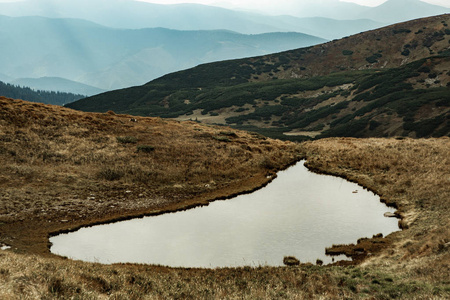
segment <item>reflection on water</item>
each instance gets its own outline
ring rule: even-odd
[[[50,239],[53,244],[50,252],[81,260],[105,263],[128,262],[156,264],[187,267],[218,267],[252,265],[280,266],[285,255],[294,255],[303,262],[315,262],[318,258],[329,264],[331,258],[325,256],[325,248],[334,244],[355,243],[358,238],[371,236],[378,233],[388,234],[398,229],[397,219],[383,217],[386,211],[394,212],[379,201],[379,197],[355,184],[336,177],[315,174],[308,171],[301,162],[286,170],[278,173],[278,177],[266,187],[251,194],[239,196],[230,200],[213,202],[209,206],[196,208],[186,211],[136,219],[110,224],[84,228],[72,233],[55,236]]]

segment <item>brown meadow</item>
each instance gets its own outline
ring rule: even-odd
[[[449,254],[450,139],[328,139],[298,144],[268,139],[258,135],[226,128],[151,118],[132,117],[127,115],[82,113],[59,107],[0,98],[0,190],[0,242],[13,248],[0,252],[0,299],[154,299],[180,298],[233,299],[312,299],[347,298],[380,299],[398,298],[409,299],[444,299],[450,297]],[[381,195],[383,201],[397,208],[403,230],[385,237],[360,240],[357,246],[364,249],[364,255],[356,260],[356,265],[340,266],[317,266],[301,264],[293,267],[274,267],[206,269],[185,269],[129,264],[104,265],[70,260],[51,255],[48,251],[48,235],[81,226],[183,209],[253,190],[269,182],[268,176],[300,159],[307,158],[308,167],[315,171],[340,176],[359,183]],[[346,245],[347,251],[352,251],[352,245]]]

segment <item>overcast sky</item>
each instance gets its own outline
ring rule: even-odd
[[[332,1],[332,0],[136,0],[146,2],[162,4],[192,3],[221,6],[231,8],[248,10],[249,9],[257,9],[261,11],[271,12],[276,6],[280,11],[284,10],[288,11],[290,6],[308,2],[316,3]],[[333,0],[336,1],[353,2],[361,5],[372,6],[377,6],[387,1],[388,0]],[[450,0],[421,0],[429,3],[443,6],[450,7]],[[22,1],[24,0],[0,0],[0,2],[15,2]],[[36,2],[40,0],[32,0]]]
[[[284,5],[289,6],[289,4],[303,2],[324,2],[324,0],[138,0],[153,3],[167,4],[184,3],[197,3],[209,5],[229,6],[246,9],[252,7],[256,7],[262,10],[267,7],[268,8],[275,5],[281,6]],[[349,2],[353,2],[361,5],[370,6],[376,6],[382,4],[388,0],[339,0],[342,1]],[[426,2],[433,4],[442,5],[440,6],[450,7],[450,0],[422,0]]]

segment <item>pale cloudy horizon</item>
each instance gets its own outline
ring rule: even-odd
[[[281,11],[283,7],[288,8],[295,5],[311,3],[329,3],[331,0],[280,0],[276,1],[270,0],[136,0],[138,1],[161,4],[171,4],[192,3],[225,7],[248,9],[257,7],[260,10],[270,10],[277,6]],[[359,5],[375,7],[389,0],[335,0],[335,2],[351,2]],[[430,4],[439,5],[445,7],[450,7],[450,0],[420,0]]]
[[[323,3],[331,1],[329,0],[276,0],[278,1],[270,0],[133,0],[137,1],[161,4],[170,4],[193,3],[226,7],[244,8],[257,7],[262,10],[267,7],[269,8],[275,6],[285,6],[289,7],[289,5],[308,3]],[[387,1],[388,0],[335,0],[333,1],[350,2],[365,6],[377,6]],[[420,0],[424,2],[450,8],[450,0]],[[0,3],[11,2],[20,2],[25,0],[0,0]],[[30,0],[33,1],[41,1],[39,0]]]
[[[178,4],[187,3],[200,4],[220,7],[230,9],[248,11],[271,15],[296,15],[294,12],[301,8],[305,9],[306,12],[313,6],[318,7],[317,3],[326,6],[330,6],[330,4],[341,2],[351,2],[362,6],[373,7],[380,5],[389,0],[276,0],[278,1],[270,0],[136,0],[139,1],[160,4]],[[420,1],[449,8],[450,8],[450,0],[420,0]]]

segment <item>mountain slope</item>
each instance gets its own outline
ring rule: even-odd
[[[167,75],[142,86],[105,93],[69,104],[72,108],[90,111],[113,111],[153,116],[176,117],[212,123],[228,124],[258,131],[281,138],[280,132],[309,136],[347,135],[354,136],[389,136],[406,135],[417,136],[448,135],[450,131],[448,122],[450,69],[449,55],[450,45],[449,14],[435,17],[417,20],[391,26],[320,45],[267,56],[202,65],[192,69]],[[428,127],[422,131],[418,127]]]
[[[112,29],[82,20],[66,19],[51,19],[39,17],[27,17],[13,18],[0,16],[0,61],[2,72],[12,78],[61,77],[107,90],[140,84],[167,73],[191,67],[206,62],[265,54],[320,43],[323,39],[298,33],[273,33],[257,35],[244,35],[227,31],[177,31],[160,28],[133,30]]]

